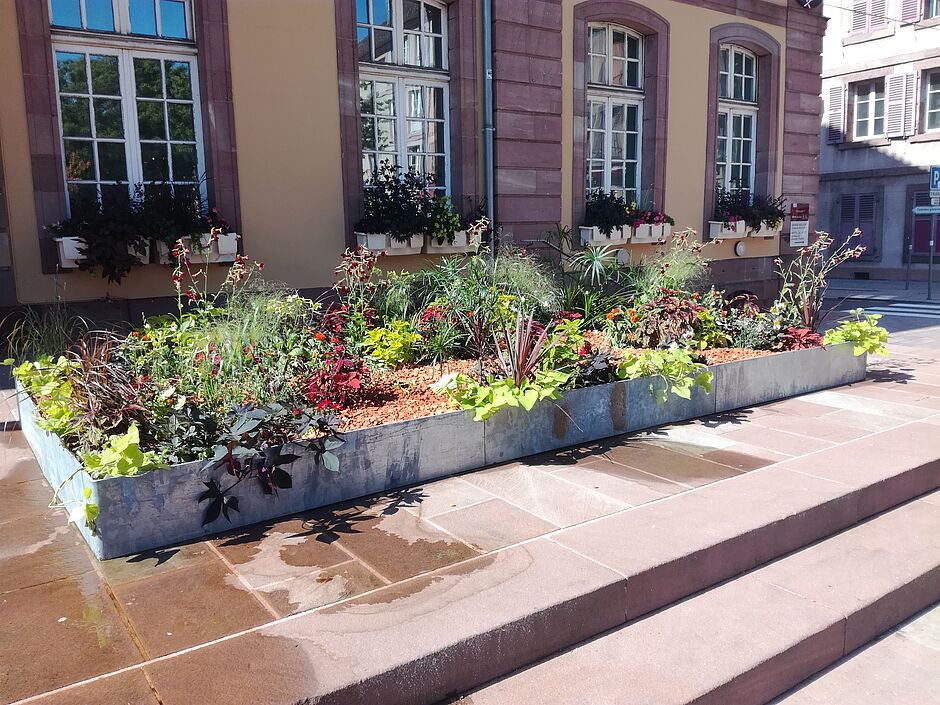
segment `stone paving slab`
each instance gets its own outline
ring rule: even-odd
[[[937,680],[940,673],[940,605],[937,605],[896,629],[890,631],[877,641],[857,652],[790,693],[775,701],[773,705],[896,705],[940,705],[940,691],[937,687]]]
[[[930,604],[930,590],[923,590],[912,600],[906,587],[929,577],[935,597],[940,584],[940,506],[932,502],[916,501],[755,571],[495,683],[459,700],[462,705],[505,705],[526,702],[554,705],[654,703],[658,705],[761,705],[844,656],[855,647],[852,633],[870,632],[866,640],[883,630],[883,614],[873,614],[873,606],[884,610],[890,604],[899,622]],[[839,705],[859,702],[849,695]]]
[[[373,665],[360,681],[377,683],[408,666],[381,661],[386,651],[416,654],[425,637],[389,626],[369,640],[371,617],[352,627],[358,609],[390,610],[408,623],[439,624],[436,635],[464,633],[439,660],[421,661],[425,668],[441,669],[440,688],[477,660],[466,649],[502,649],[532,657],[532,650],[580,637],[618,615],[621,622],[642,607],[644,601],[618,596],[601,609],[572,602],[574,619],[561,632],[550,608],[531,631],[495,628],[498,618],[516,625],[526,605],[564,597],[566,560],[576,560],[610,577],[626,593],[643,594],[639,580],[623,589],[624,574],[608,567],[622,549],[627,557],[654,551],[656,534],[603,535],[612,551],[599,559],[588,545],[564,547],[562,537],[604,522],[640,522],[622,517],[640,512],[685,526],[659,545],[665,556],[681,544],[704,546],[703,537],[721,538],[713,526],[729,522],[744,534],[762,506],[788,507],[793,516],[813,498],[825,502],[825,486],[856,487],[847,479],[790,475],[785,466],[831,452],[833,459],[865,456],[851,449],[878,432],[899,433],[906,443],[939,449],[923,429],[935,430],[940,414],[933,406],[935,384],[902,389],[938,368],[933,355],[918,348],[872,370],[877,378],[861,384],[897,389],[897,396],[870,398],[847,389],[721,414],[671,427],[532,457],[519,462],[241,529],[216,538],[113,561],[95,562],[62,511],[47,508],[37,467],[19,433],[0,434],[0,529],[0,705],[52,691],[43,702],[73,702],[78,693],[91,693],[83,702],[109,705],[113,680],[127,681],[127,691],[135,693],[142,677],[165,705],[210,702],[186,697],[213,670],[232,671],[231,663],[258,662],[243,668],[244,687],[265,687],[258,701],[293,705],[294,671],[335,690],[343,676]],[[111,607],[96,606],[99,592],[79,593],[83,604],[107,623],[107,642],[120,653],[98,659],[86,630],[69,630],[50,620],[77,583],[103,586]],[[748,565],[812,532],[831,531],[857,511],[850,501],[835,499],[817,521],[777,523],[778,543],[756,538],[743,556]],[[356,637],[342,643],[343,665],[322,666],[333,654],[328,644],[286,626],[297,619],[313,630],[335,623]],[[487,600],[459,619],[448,607],[457,585],[470,584],[469,575],[487,583]],[[728,552],[701,552],[693,570],[676,574],[677,584],[696,576],[718,576],[742,558]],[[503,564],[539,578],[503,606]],[[780,483],[776,494],[763,494],[745,481],[762,476]],[[806,440],[781,453],[776,438],[783,432]],[[37,615],[37,628],[25,628],[12,611]],[[278,655],[285,663],[276,665],[256,654]],[[728,436],[749,428],[747,442]],[[823,421],[811,434],[800,422],[812,423]],[[544,601],[530,604],[527,590]],[[895,457],[884,457],[890,473]],[[485,641],[471,639],[475,627]],[[472,677],[494,676],[483,669]]]

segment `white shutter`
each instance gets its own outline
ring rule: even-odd
[[[921,18],[921,11],[923,4],[923,0],[901,0],[901,22],[907,24],[917,23]]]
[[[918,101],[917,76],[913,73],[909,73],[905,75],[905,99],[904,122],[904,135],[912,135],[916,134],[916,121],[918,109]]]
[[[888,76],[886,80],[886,136],[891,137],[900,137],[904,135],[905,117],[905,90],[906,82],[903,74]]]
[[[852,4],[851,32],[856,33],[866,32],[868,26],[868,16],[869,4],[868,0],[855,0]]]
[[[830,87],[829,92],[829,102],[827,136],[827,143],[832,144],[844,142],[845,134],[844,118],[845,114],[844,106],[845,98],[845,90],[842,84]]]
[[[872,30],[884,27],[888,24],[887,11],[887,0],[870,0],[868,12],[869,14],[869,29]]]

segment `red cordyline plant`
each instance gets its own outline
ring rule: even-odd
[[[809,245],[800,249],[796,257],[787,264],[779,257],[775,262],[781,281],[781,290],[777,303],[786,319],[801,322],[803,327],[815,332],[818,325],[829,274],[845,261],[859,258],[867,249],[858,243],[863,231],[857,229],[841,244],[833,248],[834,239],[826,232],[817,232],[817,239]]]
[[[501,340],[497,338],[497,360],[505,377],[511,379],[517,388],[521,388],[526,381],[535,378],[536,372],[547,354],[558,342],[561,336],[557,335],[550,339],[547,328],[536,322],[532,315],[525,317],[520,311],[517,315],[514,333],[504,324]]]

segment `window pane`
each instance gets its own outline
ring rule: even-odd
[[[391,10],[389,0],[372,0],[372,23],[376,25],[391,26]]]
[[[139,132],[141,139],[148,140],[166,140],[166,132],[163,107],[163,103],[150,101],[138,101],[137,107]]]
[[[155,98],[159,98],[163,97],[163,83],[161,71],[161,61],[154,59],[143,59],[135,58],[134,60],[136,91],[138,97]]]
[[[632,105],[627,107],[627,130],[633,132],[638,132],[638,123],[639,111],[636,105]]]
[[[420,86],[407,87],[406,98],[406,117],[425,117],[424,93]]]
[[[374,96],[371,81],[360,81],[360,110],[361,114],[374,114],[375,112]]]
[[[427,122],[427,138],[425,147],[428,152],[437,153],[444,153],[444,124],[439,122]]]
[[[624,159],[625,151],[625,135],[622,133],[612,133],[611,150],[611,159]]]
[[[933,112],[928,115],[927,124],[928,122],[928,129],[940,129],[940,112]]]
[[[130,10],[131,32],[135,34],[152,36],[156,36],[157,32],[155,6],[155,0],[130,0]]]
[[[637,149],[638,143],[637,134],[628,134],[626,137],[626,158],[631,161],[636,161],[638,153]]]
[[[81,19],[80,0],[53,0],[52,5],[52,24],[60,27],[82,28]]]
[[[626,34],[622,32],[614,30],[612,33],[612,55],[615,57],[626,57]]]
[[[106,142],[99,142],[97,145],[98,153],[99,177],[101,181],[127,181],[127,169],[124,143]]]
[[[122,109],[122,104],[120,100],[110,99],[101,99],[95,98],[94,103],[96,137],[101,138],[124,138],[124,131]]]
[[[169,181],[169,173],[167,153],[167,148],[165,144],[141,144],[141,156],[143,164],[143,176],[145,181]]]
[[[363,178],[365,183],[370,183],[374,177],[377,162],[375,155],[369,154],[364,154],[362,160]]]
[[[883,135],[885,131],[884,122],[884,118],[876,118],[874,121],[874,126],[872,136]]]
[[[192,104],[179,104],[169,103],[167,106],[167,113],[169,125],[169,136],[171,140],[178,141],[195,141],[194,110]]]
[[[606,28],[591,28],[591,47],[590,51],[593,53],[606,55],[607,51],[607,47]]]
[[[604,159],[606,154],[605,137],[605,133],[600,131],[593,131],[591,134],[591,152],[590,156],[595,159]]]
[[[629,36],[627,42],[627,54],[629,58],[639,60],[640,48],[640,43],[639,39],[633,36]]]
[[[639,64],[635,62],[628,63],[627,85],[631,87],[640,87],[639,68]]]
[[[611,188],[617,188],[622,189],[624,186],[624,169],[622,163],[616,165],[612,165],[610,184]]]
[[[118,56],[96,55],[90,55],[90,69],[92,81],[92,92],[97,95],[106,95],[117,96],[121,95],[118,59]]]
[[[85,55],[80,53],[56,52],[60,91],[67,93],[88,93],[88,86],[85,61]]]
[[[418,0],[404,0],[403,5],[403,26],[405,30],[413,30],[417,31],[421,29],[421,2]]]
[[[114,26],[113,7],[112,0],[85,0],[86,16],[86,25],[88,29],[103,31],[114,31]]]
[[[177,62],[165,61],[166,85],[166,93],[168,98],[179,100],[192,100],[192,84],[190,63],[186,62]]]
[[[415,153],[424,151],[423,146],[424,142],[423,137],[423,127],[424,123],[420,121],[408,121],[406,127],[407,132],[405,136],[405,145],[406,151]]]
[[[626,70],[626,62],[622,59],[612,59],[611,78],[611,84],[620,86],[632,84],[627,83]]]
[[[727,136],[728,132],[727,127],[728,113],[718,113],[718,136]]]
[[[375,120],[371,118],[363,118],[361,123],[362,143],[364,150],[376,150],[375,129]]]
[[[404,62],[407,64],[417,66],[421,65],[421,54],[420,49],[421,43],[421,39],[420,35],[412,33],[404,33]]]
[[[446,184],[446,179],[445,158],[442,156],[430,156],[426,158],[425,167],[425,173],[432,177],[433,181],[436,185],[443,186]]]
[[[605,104],[600,102],[591,102],[589,108],[591,115],[590,125],[591,129],[604,129],[605,123]]]
[[[356,0],[356,18],[358,23],[369,24],[368,5],[368,0]]]
[[[381,115],[396,115],[394,100],[393,84],[382,82],[375,82],[374,86],[375,94],[375,113]]]
[[[187,145],[175,144],[171,146],[173,181],[197,181],[199,176],[197,172],[198,170],[197,150],[196,145]]]
[[[436,34],[441,34],[443,30],[442,25],[442,13],[439,8],[429,5],[425,5],[425,12],[424,31]]]
[[[427,109],[427,118],[444,119],[445,115],[444,110],[444,89],[439,87],[430,87],[426,89],[428,102]]]
[[[378,150],[383,151],[392,151],[396,149],[395,138],[395,124],[394,120],[380,119],[376,121],[376,145]]]
[[[730,71],[730,49],[722,49],[720,52],[720,71],[726,73]]]
[[[928,100],[928,110],[940,110],[940,90],[931,93]]]
[[[719,138],[716,142],[716,157],[717,161],[724,163],[727,159],[727,140],[724,138]]]
[[[616,131],[622,131],[626,129],[625,110],[625,106],[622,104],[614,104],[612,107],[612,129]]]
[[[591,81],[595,83],[606,83],[606,62],[604,57],[595,57],[597,56],[591,58]]]
[[[443,68],[443,39],[440,37],[431,37],[425,36],[423,48],[423,66],[430,68]]]
[[[358,56],[359,61],[365,61],[367,62],[372,60],[371,37],[371,33],[368,27],[358,27],[357,30]]]
[[[867,120],[869,116],[869,105],[867,101],[857,103],[856,110],[856,116],[858,120]]]
[[[188,38],[189,34],[186,19],[186,9],[184,0],[160,0],[161,32],[161,36],[169,38],[184,39]]]
[[[97,186],[93,184],[69,184],[68,190],[70,210],[73,216],[84,211],[97,208],[98,196]]]
[[[76,97],[62,97],[60,102],[63,131],[64,136],[76,136],[91,137],[91,126],[89,112],[89,99]]]
[[[95,181],[94,159],[92,149],[92,142],[65,139],[64,144],[66,167],[66,178],[70,181]]]
[[[393,61],[393,33],[389,30],[374,30],[374,61],[388,62]]]

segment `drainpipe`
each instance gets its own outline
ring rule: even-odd
[[[495,255],[496,242],[494,180],[494,135],[495,129],[493,119],[493,64],[492,41],[492,0],[483,0],[482,18],[483,30],[484,116],[483,134],[484,140],[484,185],[487,216],[491,225],[491,256]]]

